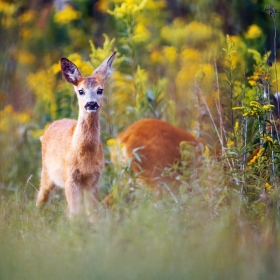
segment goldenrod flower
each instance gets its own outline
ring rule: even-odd
[[[209,146],[205,146],[205,150],[203,154],[203,155],[205,158],[209,158],[210,156],[210,151],[208,147]]]
[[[227,145],[229,148],[233,147],[235,143],[234,144],[234,140],[233,142],[230,138],[228,138]]]
[[[133,37],[133,41],[138,42],[143,42],[147,41],[150,37],[151,35],[149,31],[145,26],[144,24],[140,23],[138,23],[135,29],[135,33]]]
[[[248,31],[246,32],[245,37],[249,39],[254,39],[258,38],[262,36],[262,31],[260,27],[255,24],[248,26]]]
[[[167,46],[163,48],[163,51],[167,61],[171,62],[169,63],[174,63],[176,60],[178,55],[177,52],[176,48],[172,46]]]
[[[104,13],[108,10],[110,2],[109,0],[99,0],[95,5],[98,11]]]
[[[267,104],[263,106],[263,109],[267,111],[270,111],[272,107],[273,109],[274,105],[270,104]]]
[[[22,50],[17,53],[16,58],[20,64],[27,65],[32,64],[36,59],[36,58],[32,53],[25,51]]]
[[[51,71],[54,75],[60,72],[61,71],[61,67],[59,62],[57,63],[56,63],[51,67]]]
[[[243,107],[233,107],[232,110],[243,110],[245,108]]]
[[[88,76],[92,74],[93,69],[90,64],[84,61],[83,60],[81,56],[77,53],[72,53],[68,58],[76,65],[83,75]]]
[[[251,101],[250,104],[250,106],[255,106],[260,107],[261,105],[259,102],[255,101]]]
[[[18,18],[21,23],[23,23],[23,24],[32,22],[35,18],[36,16],[36,12],[33,10],[28,10],[28,11],[20,15],[19,18]]]
[[[163,62],[164,58],[161,53],[157,50],[154,51],[153,50],[150,56],[151,62],[156,64],[159,63]]]
[[[107,141],[107,145],[110,146],[114,146],[117,142],[117,140],[112,138],[113,139],[108,139]]]
[[[74,20],[77,20],[81,18],[81,12],[74,10],[72,6],[68,5],[65,5],[65,8],[61,11],[57,12],[54,17],[55,22],[62,24],[66,24]]]
[[[30,29],[26,28],[22,28],[20,31],[20,36],[25,39],[27,39],[31,37],[31,33]]]
[[[262,156],[262,155],[265,150],[265,148],[261,148],[258,153],[257,156],[258,157]]]
[[[269,191],[270,191],[274,188],[267,182],[265,184],[265,188]]]
[[[14,4],[10,4],[6,2],[2,1],[0,1],[0,12],[5,14],[9,16],[12,16],[16,11],[16,5]]]
[[[16,112],[11,105],[7,105],[1,112],[0,110],[0,131],[9,131],[11,128],[13,124],[24,124],[30,122],[31,118],[30,112],[29,111],[23,112]]]
[[[129,0],[124,0],[120,6],[116,6],[114,10],[113,11],[109,10],[107,10],[108,13],[112,15],[116,18],[121,19],[126,19],[126,18],[135,16],[136,14],[144,8],[147,1],[148,0],[144,0],[139,4],[135,4],[135,1]]]
[[[189,48],[183,47],[182,52],[181,50],[180,58],[182,58],[186,64],[187,61],[188,62],[195,62],[200,61],[201,55],[196,49]]]
[[[30,87],[33,90],[36,97],[41,102],[45,104],[48,104],[48,109],[47,113],[49,113],[53,119],[56,117],[57,107],[56,100],[53,89],[55,84],[55,77],[51,71],[41,70],[39,70],[35,73],[30,73],[27,80]]]
[[[255,163],[258,157],[256,156],[254,156],[250,161],[248,164],[250,165],[251,164]]]
[[[44,132],[44,129],[40,129],[36,130],[32,130],[32,137],[35,139],[37,139],[43,136]]]
[[[237,121],[236,120],[234,130],[237,132],[239,128],[239,122]]]
[[[273,143],[273,139],[269,136],[266,136],[266,138],[269,142]]]
[[[1,25],[5,28],[7,28],[7,29],[15,25],[16,24],[16,20],[12,17],[8,17],[9,16],[5,17],[2,17],[1,21]]]

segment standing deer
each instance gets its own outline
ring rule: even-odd
[[[106,80],[112,71],[111,67],[116,54],[116,51],[110,56],[92,73],[91,77],[83,77],[76,65],[64,57],[61,60],[61,67],[62,73],[67,82],[72,84],[77,95],[79,107],[79,111],[78,120],[64,119],[53,122],[45,132],[42,138],[42,169],[40,189],[38,195],[36,205],[40,206],[48,200],[49,193],[56,185],[60,187],[65,188],[65,192],[70,216],[77,214],[81,211],[81,204],[84,195],[87,195],[90,203],[94,209],[97,209],[99,184],[104,164],[102,144],[100,138],[100,128],[99,117],[102,104],[104,85]]]

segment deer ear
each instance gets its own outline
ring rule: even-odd
[[[96,69],[95,70],[92,75],[97,74],[103,78],[104,80],[108,78],[112,73],[112,64],[114,60],[116,55],[116,51],[115,51],[105,60],[101,63],[99,67]]]
[[[82,77],[82,75],[76,65],[66,58],[61,58],[60,64],[61,62],[61,67],[62,73],[64,77],[67,81],[68,82],[76,86],[77,86]]]

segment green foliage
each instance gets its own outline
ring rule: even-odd
[[[279,192],[280,154],[277,116],[269,95],[278,92],[277,70],[279,66],[276,50],[267,44],[274,40],[274,48],[279,43],[275,31],[278,24],[275,9],[280,9],[278,1],[256,3],[252,1],[177,1],[151,0],[138,1],[98,0],[95,6],[92,1],[71,1],[60,10],[41,1],[0,1],[0,32],[1,36],[0,63],[0,256],[0,279],[79,278],[82,270],[83,277],[125,279],[185,278],[196,279],[248,279],[271,278],[280,273],[277,265],[279,241]],[[56,119],[77,117],[77,102],[72,87],[61,78],[59,61],[60,57],[67,57],[76,64],[84,75],[89,75],[113,50],[117,50],[113,73],[106,88],[101,116],[102,138],[107,162],[101,184],[101,199],[112,193],[111,209],[101,206],[93,225],[83,216],[80,221],[66,221],[65,216],[65,203],[62,195],[58,195],[41,211],[35,209],[34,198],[39,185],[40,163],[40,138],[46,126]],[[132,161],[111,165],[109,151],[116,135],[133,122],[147,117],[163,119],[195,134],[206,144],[199,157],[193,147],[183,141],[180,146],[181,160],[163,170],[162,178],[174,179],[172,183],[162,183],[156,192],[148,188],[141,179],[141,171],[135,175],[131,169]],[[139,147],[133,153],[139,164],[142,159],[138,155]],[[239,16],[245,11],[250,11],[249,16]],[[201,264],[202,253],[205,259]]]

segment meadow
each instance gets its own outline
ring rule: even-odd
[[[279,109],[270,97],[278,91],[278,78],[280,67],[278,57],[280,21],[278,12],[280,5],[277,1],[223,1],[187,0],[181,1],[149,0],[137,1],[127,0],[71,1],[63,5],[58,1],[0,1],[0,201],[0,279],[248,279],[280,279],[279,191],[280,160],[279,137]],[[60,57],[67,57],[76,64],[84,75],[89,75],[113,50],[117,51],[113,73],[107,84],[101,116],[101,134],[106,163],[101,183],[100,201],[109,193],[113,192],[112,206],[108,207],[100,202],[94,223],[83,215],[71,219],[67,219],[67,207],[63,191],[57,189],[47,205],[41,209],[34,207],[39,186],[41,165],[41,148],[39,138],[52,121],[63,118],[77,118],[78,109],[76,97],[72,87],[62,77],[59,63]],[[175,163],[164,170],[163,177],[178,172],[176,190],[163,185],[160,195],[138,180],[141,174],[132,173],[129,163],[116,166],[111,163],[110,154],[116,136],[133,122],[147,117],[162,119],[191,133],[204,142],[205,146],[198,165],[194,165],[194,151],[183,141],[180,146],[181,164]]]

